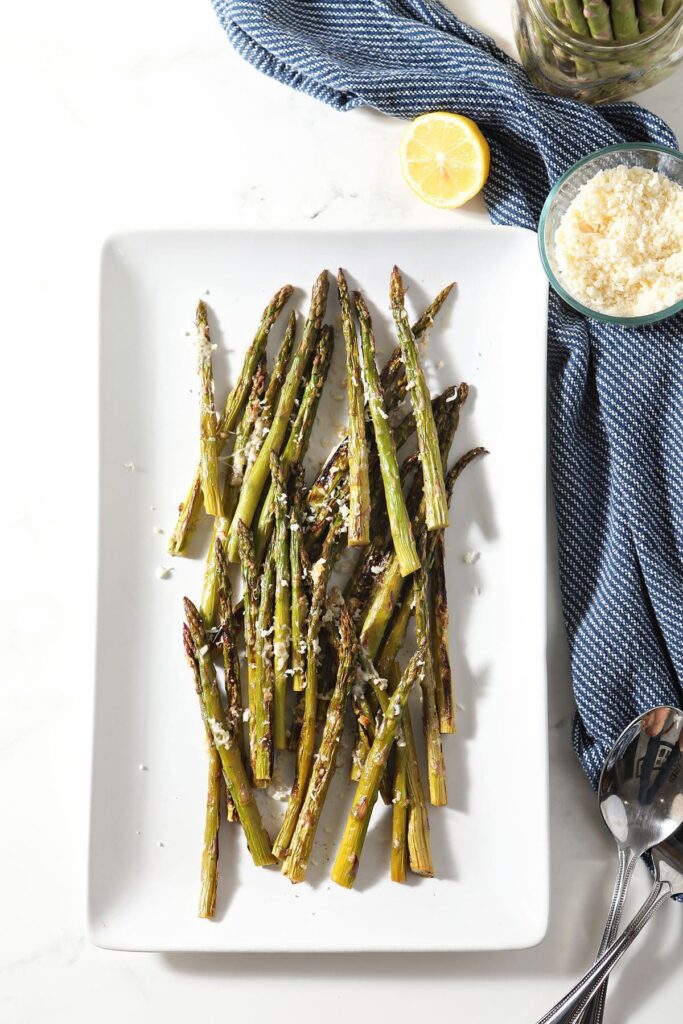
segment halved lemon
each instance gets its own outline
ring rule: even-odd
[[[488,177],[490,164],[490,152],[488,144],[475,122],[464,116],[446,112],[431,112],[420,116],[410,123],[402,139],[400,154],[402,172],[407,182],[422,199],[435,206],[443,208],[457,208],[480,192]]]

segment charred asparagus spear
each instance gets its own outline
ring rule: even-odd
[[[354,624],[367,609],[372,596],[376,589],[390,556],[386,548],[385,535],[382,533],[372,539],[368,547],[357,564],[344,592],[348,609]]]
[[[430,575],[431,584],[430,625],[432,649],[432,663],[434,671],[436,704],[441,734],[451,734],[456,731],[451,669],[448,639],[449,618],[446,579],[444,563],[445,547],[443,534],[439,533],[436,539],[433,564]]]
[[[350,511],[349,518],[348,543],[350,547],[368,545],[370,538],[370,489],[368,459],[368,448],[365,426],[365,403],[361,376],[360,357],[356,329],[352,314],[348,287],[342,269],[338,273],[338,289],[343,331],[346,349],[347,393],[349,412],[349,428],[348,439]]]
[[[277,292],[265,309],[253,341],[245,356],[244,362],[237,383],[228,396],[217,430],[219,455],[227,438],[238,422],[251,389],[256,368],[265,350],[270,329],[293,291],[292,286],[286,285]],[[169,553],[173,555],[184,555],[189,538],[195,527],[198,514],[201,491],[201,470],[198,465],[194,477],[184,501],[180,504],[178,518],[169,542]]]
[[[402,735],[405,743],[406,769],[409,805],[408,830],[407,834],[409,861],[412,872],[421,876],[432,877],[434,873],[431,853],[430,830],[427,803],[420,775],[419,764],[410,708],[406,705],[401,722]],[[393,687],[392,673],[395,654],[388,662],[383,653],[378,662],[376,670],[361,648],[361,658],[374,693],[383,712],[387,709],[390,698],[387,686],[381,681],[388,679]],[[405,602],[407,607],[412,608],[412,599]]]
[[[218,840],[220,824],[220,807],[222,786],[221,782],[222,772],[220,760],[212,741],[207,740],[207,749],[209,753],[208,766],[207,797],[201,875],[199,909],[198,914],[199,918],[213,918],[215,914],[217,891],[219,845]]]
[[[212,353],[215,346],[210,342],[206,305],[201,299],[198,304],[196,316],[197,334],[198,369],[200,381],[200,463],[202,492],[206,511],[209,515],[220,516],[222,511],[218,469],[218,421],[215,406],[215,388],[212,369]]]
[[[198,611],[189,599],[185,598],[184,603],[189,631],[199,667],[200,697],[204,719],[210,729],[230,791],[252,857],[256,866],[264,866],[274,862],[270,846],[270,841],[252,794],[236,740],[230,728],[224,712],[216,679],[215,671],[206,640],[206,635]]]
[[[397,553],[388,562],[364,619],[361,635],[361,642],[372,658],[376,655],[394,610],[397,606],[403,590],[403,585]],[[468,386],[463,383],[445,399],[445,406],[443,436],[440,441],[441,458],[445,462],[457,427],[461,408],[468,395]],[[425,504],[423,499],[414,517],[414,534],[419,537],[424,532],[425,516]],[[410,506],[419,494],[419,489],[411,489]]]
[[[294,495],[290,519],[290,567],[291,589],[291,638],[290,642],[291,658],[292,684],[294,691],[302,691],[305,687],[305,669],[306,633],[308,613],[308,602],[303,579],[302,548],[302,500],[303,470],[298,466],[294,487]]]
[[[257,424],[257,430],[258,438],[257,443],[251,446],[246,468],[247,472],[255,460],[261,445],[261,439],[265,437],[271,425],[288,371],[296,335],[296,312],[292,311],[289,316],[283,338],[274,363],[272,373],[261,404],[261,408]]]
[[[257,764],[257,755],[259,735],[263,730],[259,728],[263,715],[263,695],[261,691],[261,679],[258,668],[257,640],[259,596],[259,581],[254,559],[253,540],[250,530],[238,519],[237,524],[240,547],[241,568],[243,581],[244,633],[247,665],[249,745],[252,776],[256,781],[258,777],[257,772],[260,768]]]
[[[395,265],[392,272],[390,289],[392,312],[396,325],[405,366],[411,403],[415,416],[426,506],[426,524],[428,530],[442,529],[448,525],[448,517],[443,470],[430,396],[405,307],[405,291],[399,269]]]
[[[339,613],[339,624],[338,666],[335,686],[328,709],[320,745],[306,794],[292,840],[289,854],[283,865],[283,873],[293,882],[300,882],[304,879],[313,847],[314,839],[323,807],[335,769],[338,746],[344,727],[344,719],[355,666],[355,646],[350,617],[342,604]]]
[[[255,662],[256,688],[256,711],[255,734],[256,751],[252,756],[254,767],[254,781],[257,786],[264,787],[271,779],[273,748],[272,717],[274,693],[273,643],[274,621],[274,609],[276,574],[276,560],[274,547],[271,545],[265,561],[264,568],[260,584],[260,595],[256,629],[256,657]]]
[[[390,753],[412,685],[422,672],[425,654],[424,645],[420,645],[410,662],[390,702],[364,767],[354,798],[340,846],[331,873],[331,879],[341,886],[351,888],[354,884],[371,815]]]
[[[264,486],[270,475],[270,451],[279,454],[287,433],[290,419],[301,381],[310,363],[318,337],[326,306],[328,287],[327,273],[323,271],[314,284],[310,310],[304,329],[302,339],[294,356],[278,402],[272,424],[255,461],[243,484],[235,514],[235,518],[251,526]],[[228,557],[234,562],[238,556],[238,540],[237,531],[233,522],[228,537]]]
[[[226,560],[222,543],[217,540],[215,553],[217,588],[217,621],[221,638],[221,644],[225,677],[225,687],[227,702],[227,715],[229,724],[235,736],[241,753],[244,754],[243,730],[243,715],[239,658],[232,602],[232,589],[228,573]]]
[[[428,777],[431,803],[435,806],[444,806],[447,802],[446,769],[441,740],[435,693],[435,686],[431,653],[429,618],[426,590],[426,575],[422,569],[416,574],[414,584],[416,638],[425,651],[424,666],[421,676],[423,717],[423,726],[427,751]]]
[[[408,860],[408,846],[407,839],[409,814],[408,808],[407,755],[405,739],[399,736],[397,740],[393,783],[391,861],[390,873],[392,881],[402,883],[406,881]],[[393,662],[389,678],[389,684],[393,694],[400,683],[400,671],[398,664]],[[409,713],[406,705],[401,721],[402,727]]]
[[[389,424],[375,358],[375,345],[371,318],[365,302],[359,293],[355,293],[354,298],[361,329],[363,360],[364,383],[375,435],[391,532],[401,574],[405,577],[418,569],[419,561],[402,491],[394,441]]]
[[[297,753],[296,775],[287,806],[283,823],[274,844],[273,852],[280,860],[287,856],[309,782],[315,745],[315,732],[318,692],[317,663],[320,631],[325,610],[327,587],[331,573],[340,550],[340,539],[343,528],[343,517],[338,514],[326,539],[321,556],[312,568],[313,587],[306,642],[306,681],[304,714]]]
[[[214,519],[212,532],[205,571],[200,609],[205,628],[210,628],[215,620],[217,579],[216,575],[215,548],[217,537],[224,545],[237,501],[246,462],[248,442],[261,409],[261,403],[267,380],[265,355],[258,364],[249,398],[236,432],[235,441],[224,484],[222,499],[223,515]]]
[[[290,598],[291,588],[289,538],[289,524],[287,518],[287,496],[284,477],[280,462],[275,454],[271,452],[271,468],[275,492],[275,511],[276,525],[274,539],[276,577],[275,584],[274,640],[273,647],[274,679],[274,715],[273,736],[276,750],[285,750],[287,745],[286,722],[287,673],[289,668],[291,633],[291,607]]]
[[[371,747],[374,736],[374,725],[371,713],[363,699],[364,695],[354,694],[352,701],[353,712],[356,722],[356,735],[350,770],[350,779],[356,782],[360,780],[363,768]]]
[[[218,839],[220,826],[221,764],[209,727],[205,724],[208,765],[207,795],[204,834],[201,863],[200,894],[198,914],[199,918],[213,918],[215,913],[217,890]],[[201,701],[201,684],[198,664],[188,627],[184,625],[183,636],[186,658],[192,670],[196,689]]]
[[[307,504],[310,512],[325,505],[326,499],[348,475],[348,437],[341,440],[329,456],[309,491]],[[396,346],[380,375],[380,381],[388,412],[395,408],[402,400],[405,394],[405,370],[402,360],[400,346]],[[435,298],[412,327],[413,336],[417,339],[423,336],[431,326],[454,286],[449,283]]]
[[[334,335],[332,327],[324,325],[321,331],[318,347],[297,413],[282,454],[280,462],[285,483],[289,477],[293,466],[302,462],[307,450],[319,402],[330,366],[334,344]],[[256,559],[260,561],[270,540],[275,517],[274,508],[274,490],[272,482],[259,514],[258,523],[255,532]]]
[[[350,613],[355,623],[366,614],[373,598],[376,593],[385,568],[389,563],[392,554],[387,548],[385,540],[386,526],[386,516],[375,516],[374,528],[377,532],[372,541],[357,563],[353,575],[346,588],[345,595]],[[465,384],[458,388],[450,387],[432,401],[433,414],[441,416],[445,410],[459,410],[468,390]],[[410,412],[393,430],[394,442],[398,451],[414,428],[414,416]],[[403,482],[411,457],[403,462],[400,473]],[[446,416],[446,420],[457,417],[459,411]],[[449,433],[454,427],[447,422],[446,426]],[[456,395],[456,404],[452,402]],[[370,493],[374,495],[374,487]]]

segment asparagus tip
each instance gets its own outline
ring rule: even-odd
[[[194,661],[195,655],[195,651],[189,626],[185,621],[183,624],[183,643],[186,656],[190,661]]]
[[[390,283],[390,294],[392,306],[399,305],[403,306],[405,295],[405,289],[400,270],[396,264],[392,269]]]

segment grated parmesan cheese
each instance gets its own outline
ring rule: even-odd
[[[572,296],[595,311],[618,316],[646,315],[667,308],[683,298],[683,188],[665,175],[645,168],[620,165],[600,172],[583,185],[567,209],[555,234],[555,251],[561,280]]]

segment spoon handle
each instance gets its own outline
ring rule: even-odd
[[[602,957],[616,937],[618,932],[627,893],[638,858],[633,851],[620,848],[618,870],[607,920],[605,928],[596,958],[596,962]],[[602,1024],[608,983],[606,979],[580,1017],[580,1024]]]
[[[672,887],[668,881],[657,881],[650,894],[636,915],[626,927],[619,939],[614,942],[598,961],[584,976],[537,1024],[576,1024],[588,1003],[653,915],[669,898]]]

